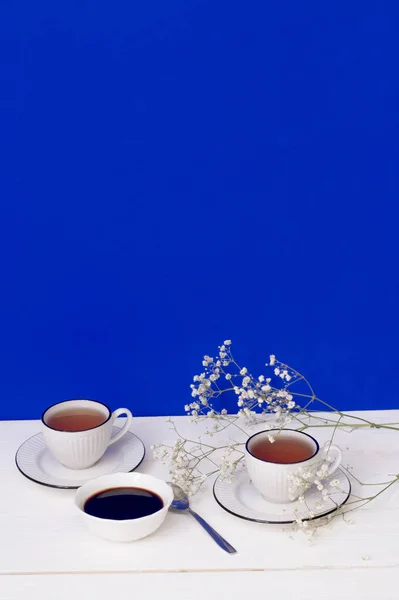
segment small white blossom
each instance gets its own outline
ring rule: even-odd
[[[240,375],[242,375],[242,376],[246,375],[248,371],[246,367],[242,368],[240,371]]]
[[[224,359],[227,355],[225,352],[220,352],[219,354],[220,358]]]
[[[276,359],[275,355],[271,354],[273,355],[270,355],[269,363],[271,367],[272,366],[275,364]]]
[[[258,381],[262,383],[264,380],[265,379],[263,375],[261,375],[258,377]]]
[[[225,346],[227,346],[231,345],[231,340],[225,340],[224,343]]]
[[[274,373],[277,377],[280,373],[280,370],[277,366],[274,370]]]
[[[230,373],[228,373],[225,375],[225,379],[227,380],[231,380],[231,376],[232,377]]]
[[[227,414],[227,410],[226,409],[222,409],[221,412],[222,415],[226,415]]]
[[[271,444],[275,442],[275,437],[271,436],[273,435],[268,435],[268,439]]]

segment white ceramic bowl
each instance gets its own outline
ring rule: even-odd
[[[173,493],[171,487],[164,481],[152,476],[136,472],[134,473],[116,473],[99,477],[88,482],[78,489],[75,496],[75,504],[82,514],[89,529],[93,533],[108,540],[122,542],[135,541],[151,534],[158,529],[163,522],[173,499]],[[88,498],[103,490],[118,487],[136,487],[149,490],[159,495],[163,502],[163,508],[151,515],[135,519],[123,520],[114,520],[95,517],[84,512],[84,504]]]

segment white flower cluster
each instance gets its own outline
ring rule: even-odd
[[[293,499],[300,494],[299,500],[302,501],[304,492],[314,485],[321,494],[323,501],[328,497],[328,491],[323,482],[328,476],[329,464],[327,461],[323,461],[318,464],[311,467],[306,467],[300,466],[295,473],[288,474],[289,482],[289,486],[290,494]]]
[[[274,355],[270,355],[270,362],[265,366],[275,366],[274,375],[284,382],[283,386],[273,386],[272,378],[261,375],[256,379],[251,375],[246,367],[239,367],[231,353],[231,340],[227,340],[218,348],[218,356],[214,358],[205,354],[202,364],[205,368],[205,372],[195,376],[191,385],[191,395],[196,400],[185,406],[185,411],[196,419],[202,416],[212,416],[218,419],[226,413],[226,408],[219,412],[213,408],[213,402],[226,392],[233,392],[237,395],[238,416],[243,417],[248,425],[255,423],[259,414],[271,413],[275,415],[277,426],[282,427],[291,421],[290,412],[297,407],[289,388],[295,375],[287,366],[280,363]],[[227,386],[223,386],[223,382],[227,382]]]
[[[175,441],[173,446],[169,447],[162,445],[156,446],[152,446],[153,454],[154,458],[160,460],[165,464],[170,465],[170,473],[171,481],[179,486],[184,490],[186,494],[190,496],[196,493],[206,478],[206,476],[193,467],[193,456],[195,462],[195,454],[200,447],[192,447],[189,452],[186,449],[186,444],[185,440],[180,439]]]
[[[204,355],[202,362],[203,372],[194,376],[191,390],[192,402],[185,404],[185,411],[197,422],[203,419],[212,419],[212,425],[204,431],[210,437],[234,424],[242,432],[245,425],[251,426],[264,416],[273,415],[273,428],[281,428],[288,424],[292,418],[291,412],[299,409],[289,388],[295,380],[297,373],[271,355],[266,367],[273,367],[271,376],[260,375],[256,378],[249,372],[248,368],[239,366],[233,357],[231,350],[231,340],[226,340],[218,349],[217,356]],[[241,468],[244,455],[241,442],[230,442],[220,456],[220,446],[213,447],[208,444],[197,454],[187,441],[182,438],[171,447],[157,446],[154,450],[154,456],[170,465],[171,478],[173,482],[179,485],[189,494],[195,493],[205,478],[198,465],[203,466],[205,459],[218,468],[212,472],[219,472],[224,479],[229,480],[233,478],[237,468]],[[235,415],[225,408],[216,408],[216,400],[228,392],[231,398],[236,398],[237,411]],[[275,438],[271,434],[269,438],[272,443]],[[270,421],[265,427],[272,428]],[[238,425],[239,418],[245,422]]]

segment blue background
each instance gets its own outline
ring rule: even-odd
[[[182,413],[193,375],[200,372],[203,353],[214,355],[218,343],[231,337],[237,359],[257,373],[271,352],[305,373],[322,399],[347,409],[398,407],[398,264],[397,225],[399,133],[396,2],[352,2],[185,0],[32,2],[17,0],[0,3],[0,234],[1,278],[0,309],[0,418],[36,418],[46,405],[66,398],[91,397],[116,406],[129,406],[137,416]]]

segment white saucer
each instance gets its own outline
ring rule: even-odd
[[[55,459],[47,448],[43,435],[39,433],[25,441],[18,450],[15,457],[17,467],[24,476],[37,483],[50,487],[66,489],[76,489],[88,481],[102,475],[118,472],[130,472],[137,468],[143,460],[145,453],[145,448],[143,442],[129,430],[120,440],[109,446],[102,458],[92,467],[82,470],[73,470],[65,467]],[[113,436],[120,428],[113,426]]]
[[[247,472],[240,472],[231,483],[223,482],[220,475],[215,482],[213,492],[216,500],[220,506],[228,512],[238,517],[248,520],[263,523],[285,524],[292,523],[297,519],[310,520],[325,516],[335,511],[346,502],[350,495],[351,489],[350,481],[343,471],[338,469],[331,476],[323,481],[324,485],[328,487],[330,481],[334,479],[338,480],[338,486],[334,488],[329,487],[329,496],[323,503],[321,492],[314,487],[310,488],[305,494],[305,503],[296,501],[285,504],[277,504],[269,502],[263,498],[253,485]],[[315,517],[309,518],[309,511],[313,512]]]

